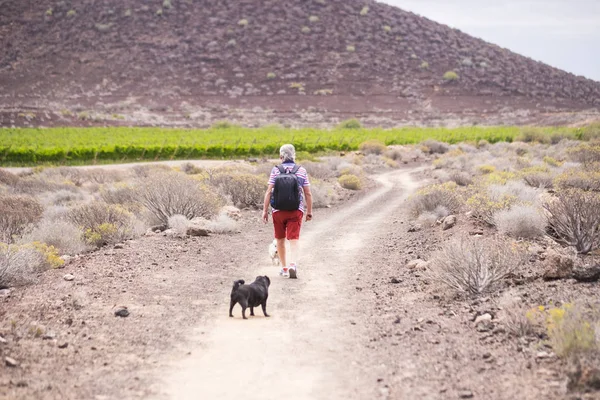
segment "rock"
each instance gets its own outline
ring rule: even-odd
[[[442,228],[444,231],[449,229],[455,226],[457,221],[457,219],[455,215],[450,215],[445,218],[444,219],[442,223]]]
[[[156,232],[162,232],[168,229],[168,227],[165,223],[164,225],[157,225],[150,228],[151,231]]]
[[[488,313],[485,313],[487,314],[484,314],[477,316],[474,322],[475,324],[476,325],[481,322],[482,322],[492,321],[493,317]]]
[[[2,289],[0,289],[0,297],[5,297],[9,295],[10,293],[10,289],[6,288]]]
[[[536,359],[546,359],[553,358],[553,355],[554,354],[543,351],[541,351],[536,353]]]
[[[600,390],[600,369],[598,366],[588,365],[588,363],[580,364],[579,363],[567,373],[569,378],[567,386],[569,390],[574,391],[580,390],[581,391],[589,391],[590,389],[596,391]]]
[[[398,278],[392,278],[391,281],[392,284],[398,284],[402,282],[403,281],[396,279]]]
[[[14,359],[10,357],[5,357],[5,362],[6,366],[11,367],[17,367],[18,365],[17,361]]]
[[[73,281],[75,279],[74,275],[71,274],[67,274],[63,276],[64,280],[69,281]]]
[[[209,236],[209,231],[205,229],[195,227],[191,227],[187,229],[187,235],[191,236],[202,237]]]
[[[68,342],[65,342],[63,343],[57,346],[59,347],[57,348],[64,349],[68,347]]]
[[[129,316],[130,314],[126,307],[121,307],[115,311],[115,316],[122,317],[124,318]]]
[[[466,399],[473,398],[474,396],[473,392],[469,390],[463,390],[458,393],[460,399]]]
[[[73,258],[73,257],[68,255],[64,255],[60,257],[64,262],[60,267],[62,268],[70,262]]]
[[[543,247],[539,245],[534,243],[535,244],[530,245],[528,248],[529,253],[534,254],[541,254],[544,252],[544,248]]]
[[[551,280],[564,279],[569,278],[572,274],[574,263],[573,259],[567,256],[562,255],[551,249],[546,252],[546,259],[544,263],[544,272],[542,276],[544,280],[548,281]]]
[[[0,344],[4,344],[7,343],[7,340],[1,336],[0,337]]]
[[[487,352],[485,353],[484,353],[482,357],[484,358],[482,359],[490,359],[492,356],[492,354],[488,352]]]
[[[423,270],[427,269],[428,263],[425,261],[420,259],[416,259],[411,261],[406,265],[406,268],[413,270]]]
[[[118,243],[114,245],[114,249],[122,249],[124,248],[124,244],[122,243]]]
[[[587,266],[577,267],[573,269],[572,273],[572,277],[579,282],[597,282],[600,278],[600,264],[592,266]]]
[[[45,340],[50,340],[55,339],[56,336],[55,333],[51,332],[47,332],[47,333],[43,335],[42,339]]]
[[[241,210],[235,207],[231,206],[226,206],[221,209],[221,212],[228,216],[230,218],[236,220],[238,220],[242,218]]]

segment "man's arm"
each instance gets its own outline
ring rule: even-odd
[[[270,203],[271,193],[274,186],[274,184],[270,184],[265,194],[263,206],[263,214],[262,218],[265,224],[268,222],[268,208]],[[312,201],[311,199],[311,203],[312,205]]]
[[[303,188],[306,202],[307,209],[306,210],[306,221],[310,221],[312,218],[312,209],[313,201],[310,186],[307,186]]]

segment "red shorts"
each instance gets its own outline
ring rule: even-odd
[[[289,240],[295,240],[299,238],[303,217],[303,212],[299,210],[294,211],[278,211],[273,213],[273,218],[275,237],[277,239],[287,238]]]

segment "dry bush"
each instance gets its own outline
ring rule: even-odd
[[[6,170],[2,169],[0,169],[0,184],[3,184],[9,186],[15,186],[19,180],[18,176]]]
[[[459,171],[451,171],[449,174],[449,180],[450,180],[456,183],[457,185],[462,186],[468,186],[472,184],[473,182],[471,175],[465,172]]]
[[[487,239],[464,237],[459,237],[447,242],[432,260],[430,268],[430,275],[433,279],[458,291],[471,294],[479,294],[492,289],[498,283],[507,277],[525,261],[525,254],[514,247],[508,242],[498,239]]]
[[[59,190],[76,191],[78,190],[73,183],[59,183],[53,182],[43,179],[43,177],[36,175],[32,175],[32,176],[21,178],[14,187],[14,191],[18,193],[33,195],[38,195],[44,192],[50,191],[54,192]]]
[[[216,215],[223,202],[220,196],[198,182],[181,174],[173,173],[158,172],[147,178],[142,180],[136,190],[137,200],[153,213],[156,218],[166,225],[170,216],[180,214],[190,219],[197,217],[211,218]]]
[[[83,231],[71,223],[59,220],[55,221],[50,219],[43,219],[31,232],[24,236],[22,241],[25,243],[36,242],[44,243],[57,249],[59,255],[74,255],[86,252],[89,249],[83,239]]]
[[[579,254],[587,254],[598,246],[600,239],[600,194],[595,192],[585,191],[578,189],[565,189],[557,192],[554,198],[546,202],[543,207],[547,212],[548,224],[557,236],[559,241],[567,245],[575,247]]]
[[[14,239],[13,236],[19,235],[32,225],[40,220],[44,210],[41,204],[35,199],[28,196],[0,193],[0,241],[11,244]]]
[[[587,143],[583,143],[578,146],[573,148],[568,149],[568,153],[573,161],[579,162],[585,165],[596,163],[600,163],[600,144]]]
[[[257,165],[256,165],[253,170],[252,172],[253,174],[265,177],[269,177],[272,170],[274,166],[272,163],[261,163]],[[309,175],[311,174],[306,164],[303,164],[309,173]]]
[[[536,207],[528,205],[517,205],[508,210],[502,210],[494,214],[495,225],[500,233],[505,234],[514,238],[531,239],[542,236],[545,232],[546,220]]]
[[[443,207],[451,213],[457,212],[460,208],[461,202],[457,192],[457,185],[451,181],[447,183],[428,186],[416,192],[409,200],[409,209],[413,217],[416,218],[424,212],[434,212],[439,206]]]
[[[581,169],[568,169],[554,179],[554,184],[557,189],[563,189],[574,188],[589,191],[600,191],[600,171],[587,168],[587,170]]]
[[[497,201],[507,196],[510,196],[515,198],[521,202],[533,204],[538,204],[541,191],[540,191],[529,186],[522,181],[510,180],[503,185],[494,184],[489,186],[486,190],[492,199]]]
[[[129,205],[137,202],[137,195],[136,190],[132,187],[121,184],[117,186],[107,188],[103,188],[100,192],[100,198],[105,202],[109,204],[124,205]]]
[[[323,180],[331,179],[336,177],[336,169],[327,163],[313,162],[307,162],[302,165],[307,171],[309,178],[315,178]]]
[[[529,316],[530,310],[520,303],[514,303],[504,307],[503,306],[502,315],[503,315],[502,319],[505,326],[509,332],[518,337],[530,336],[536,332],[536,325],[534,320]]]
[[[83,231],[86,242],[97,247],[100,247],[107,244],[114,244],[133,237],[137,236],[142,228],[137,225],[138,222],[132,214],[120,206],[107,204],[103,202],[96,201],[72,209],[68,214],[69,221],[77,226]]]
[[[361,180],[358,176],[350,174],[339,176],[338,181],[343,188],[351,190],[360,190],[362,186],[362,184]]]
[[[551,173],[547,172],[529,172],[522,175],[525,182],[530,186],[535,188],[546,189],[551,189],[553,186],[553,177]]]
[[[398,162],[402,161],[403,156],[403,152],[400,149],[392,147],[385,151],[384,155],[388,158]]]
[[[44,256],[34,248],[30,247],[24,247],[13,245],[5,245],[0,243],[0,288],[16,286],[27,284],[32,282],[35,278],[36,272],[43,268],[45,263]]]
[[[142,178],[147,178],[157,173],[162,173],[171,172],[172,170],[170,167],[164,164],[149,164],[145,165],[137,165],[132,168],[135,177]]]
[[[216,188],[221,194],[229,199],[236,207],[245,208],[251,208],[260,209],[263,205],[265,193],[268,186],[265,179],[259,176],[246,173],[231,173],[223,172],[209,177],[209,183]]]
[[[344,162],[342,162],[336,166],[337,176],[339,177],[343,175],[350,175],[361,176],[363,172],[360,166],[343,161]]]
[[[190,162],[187,162],[181,165],[181,171],[188,175],[193,175],[203,173],[204,171],[203,169],[197,166]]]
[[[444,154],[450,150],[450,146],[448,144],[441,142],[433,140],[427,140],[422,142],[421,141],[421,145],[426,147],[428,148],[430,153],[433,154]]]
[[[312,196],[313,208],[324,208],[332,204],[334,200],[335,194],[335,190],[332,184],[317,179],[313,179],[311,182],[310,188]]]
[[[374,154],[375,155],[379,155],[383,154],[386,150],[386,148],[385,144],[377,140],[369,140],[364,142],[359,145],[359,150],[366,155]]]
[[[174,230],[176,234],[182,236],[186,235],[188,227],[192,224],[185,216],[181,215],[173,215],[168,218],[168,227],[173,230]]]
[[[510,209],[517,201],[516,197],[508,195],[505,195],[499,198],[493,198],[485,191],[479,191],[469,198],[466,203],[472,213],[473,217],[491,226],[495,226],[496,222],[494,216],[499,211]]]
[[[109,183],[119,182],[123,180],[123,175],[121,171],[115,170],[110,170],[99,168],[93,168],[85,171],[87,178],[90,182],[103,185]]]
[[[208,221],[206,225],[207,229],[214,233],[218,234],[222,234],[237,233],[239,230],[237,223],[235,221],[225,214],[220,214],[216,219]]]
[[[46,168],[40,173],[40,177],[45,180],[66,184],[72,184],[78,187],[82,186],[88,179],[87,175],[85,171],[81,169],[73,167],[59,167],[55,168]]]
[[[40,196],[44,204],[52,206],[62,206],[67,205],[84,200],[84,196],[81,192],[61,189],[55,192],[47,192]]]

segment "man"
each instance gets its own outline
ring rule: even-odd
[[[286,144],[280,147],[280,159],[282,164],[272,169],[268,183],[268,188],[265,195],[263,210],[263,219],[264,223],[268,223],[268,208],[271,203],[278,175],[285,173],[295,173],[298,185],[298,197],[299,199],[297,208],[292,210],[279,210],[273,207],[272,212],[274,228],[274,235],[277,242],[277,248],[282,267],[280,274],[296,280],[298,267],[297,264],[299,254],[298,243],[302,222],[305,217],[307,222],[312,220],[312,196],[307,172],[305,168],[295,164],[295,149],[293,145]],[[287,264],[285,241],[286,237],[290,244],[290,263]]]

